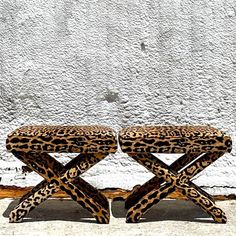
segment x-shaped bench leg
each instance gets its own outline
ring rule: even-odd
[[[47,154],[42,154],[44,155],[46,159],[45,160],[51,163],[45,164],[50,166],[53,162],[54,163],[52,167],[50,168],[54,168],[54,172],[55,170],[58,176],[60,173],[64,172],[68,169],[73,167],[73,166],[77,165],[80,170],[80,174],[84,173],[86,171],[101,160],[106,156],[99,154],[81,154],[79,155],[67,164],[64,166],[53,158]],[[105,196],[98,191],[98,190],[88,183],[79,177],[76,178],[71,181],[71,182],[77,186],[80,186],[87,195],[93,198],[94,198],[102,205],[106,208],[108,207],[108,202]],[[48,181],[44,180],[33,188],[31,191],[21,198],[20,202],[21,202],[27,198],[33,193],[41,189],[41,188],[46,186],[47,182]],[[59,186],[55,191],[56,192],[60,190]],[[33,155],[37,155],[39,154],[35,154]],[[27,159],[30,157],[26,157]]]
[[[41,203],[51,196],[60,189],[64,191],[75,201],[90,212],[96,219],[98,223],[109,223],[109,208],[107,200],[100,192],[79,177],[79,175],[101,160],[105,158],[106,154],[81,154],[76,158],[75,158],[64,167],[64,166],[46,153],[26,153],[18,152],[13,154],[28,166],[46,179],[38,185],[26,196],[25,195],[19,205],[10,213],[9,220],[11,222],[19,222],[32,210]],[[87,186],[90,190],[86,189]]]
[[[144,196],[148,193],[156,189],[160,188],[160,185],[164,182],[164,178],[159,178],[155,176],[141,186],[137,187],[128,197],[125,202],[125,208],[128,209],[132,207],[134,205]],[[199,157],[199,154],[191,153],[187,153],[182,156],[175,161],[169,166],[169,170],[170,170],[174,173],[178,172],[179,171],[185,166],[192,162],[198,157]],[[189,184],[194,187],[204,195],[211,199],[214,203],[214,199],[210,195],[200,188],[190,181],[189,180]]]
[[[80,170],[82,174],[104,158],[104,156],[93,154],[89,154],[83,155],[85,154],[80,154],[64,166],[59,162],[55,159],[51,160],[55,162],[57,166],[56,170],[59,176],[61,172],[65,172],[67,169],[72,168],[75,164],[79,165]],[[74,184],[81,187],[86,194],[91,197],[96,199],[97,203],[98,202],[106,208],[108,208],[108,202],[105,196],[102,194],[94,187],[79,177],[78,177],[71,181]],[[24,201],[26,199],[31,195],[39,190],[43,188],[48,184],[47,180],[44,180],[35,186],[32,190],[21,197],[20,202]],[[59,187],[53,192],[55,193],[57,192],[61,189]],[[47,155],[47,159],[52,159],[52,157],[46,154]]]
[[[214,202],[207,196],[205,195],[203,190],[199,191],[200,187],[194,187],[197,185],[192,185],[190,181],[195,175],[199,173],[217,159],[225,153],[207,153],[203,155],[192,163],[179,173],[173,173],[167,165],[161,161],[151,154],[147,153],[143,154],[135,154],[133,153],[129,155],[142,165],[155,174],[158,179],[162,180],[162,184],[159,184],[159,188],[155,188],[142,197],[128,210],[126,220],[128,222],[138,222],[143,215],[155,204],[173,192],[177,189],[181,191],[183,195],[184,195],[191,200],[197,205],[201,207],[207,213],[212,216],[215,222],[226,223],[226,217],[224,212],[216,206]]]

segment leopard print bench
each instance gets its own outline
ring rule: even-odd
[[[24,126],[17,129],[8,135],[6,142],[6,146],[9,151],[17,151],[28,152],[32,151],[49,153],[52,152],[82,153],[116,153],[116,135],[114,131],[110,128],[102,126],[47,126],[39,125],[37,126]]]
[[[46,179],[34,187],[31,191],[21,198],[19,205],[9,214],[9,222],[21,222],[26,215],[37,206],[50,197],[55,193],[60,190],[64,191],[75,201],[90,212],[94,216],[98,223],[109,223],[110,216],[109,213],[109,205],[106,197],[95,188],[81,178],[79,176],[111,153],[115,153],[117,148],[116,133],[110,128],[102,126],[56,126],[43,125],[39,126],[25,126],[18,129],[9,134],[6,141],[7,150],[13,153],[17,158],[23,162],[30,168]],[[64,166],[54,158],[49,155],[49,153],[81,153]]]
[[[206,212],[213,217],[215,222],[226,223],[226,218],[225,213],[215,205],[213,198],[207,193],[191,181],[192,178],[224,154],[231,151],[232,145],[231,138],[217,129],[207,126],[135,126],[122,129],[119,133],[119,141],[122,151],[126,153],[135,160],[153,173],[155,177],[136,189],[127,199],[125,205],[128,210],[126,218],[126,222],[138,222],[145,213],[154,205],[174,191],[179,191],[194,203],[202,208]],[[169,166],[159,159],[160,155],[156,158],[152,153],[162,153],[183,154],[179,159],[175,161]]]

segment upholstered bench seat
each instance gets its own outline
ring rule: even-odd
[[[108,201],[104,195],[95,188],[80,177],[80,175],[110,154],[116,152],[117,144],[115,131],[110,128],[102,126],[64,126],[39,125],[34,126],[24,126],[17,129],[8,135],[6,142],[6,148],[10,151],[20,160],[33,170],[46,179],[36,186],[28,193],[22,197],[18,206],[9,214],[9,222],[20,222],[30,211],[57,192],[61,190],[67,194],[75,201],[90,212],[99,223],[109,223],[110,215]],[[52,153],[80,153],[64,166],[49,154]]]
[[[156,176],[143,185],[135,189],[133,193],[126,199],[125,205],[128,210],[126,218],[126,222],[138,222],[145,213],[154,205],[174,191],[179,191],[194,203],[202,208],[206,212],[213,217],[215,222],[226,223],[226,218],[225,213],[215,205],[214,200],[210,195],[191,181],[192,178],[227,152],[231,152],[232,144],[231,138],[219,130],[208,126],[135,126],[122,129],[119,133],[119,141],[121,149],[131,157],[150,171]],[[152,153],[184,154],[170,165],[163,163],[161,155],[156,156]]]
[[[116,134],[111,128],[103,126],[65,126],[35,125],[33,126],[24,126],[17,129],[8,135],[6,142],[6,148],[10,151],[22,151],[26,152],[30,151],[45,152],[57,152],[80,153],[112,153],[116,152]]]
[[[184,153],[188,152],[197,153],[202,153],[210,151],[212,152],[217,151],[230,151],[231,147],[231,141],[230,137],[226,135],[218,129],[208,126],[134,126],[122,129],[119,134],[119,141],[122,151],[128,153],[146,152],[149,153]]]

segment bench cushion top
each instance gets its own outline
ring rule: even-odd
[[[119,133],[119,139],[121,148],[123,152],[130,152],[169,153],[184,153],[191,152],[202,153],[212,151],[230,151],[232,144],[230,137],[226,135],[218,129],[208,126],[192,126],[188,125],[182,126],[166,126],[154,125],[152,126],[134,126],[123,128]]]
[[[73,153],[71,152],[80,153],[93,153],[97,152],[108,153],[114,153],[117,147],[116,140],[116,134],[114,130],[110,128],[105,126],[89,125],[85,126],[71,125],[31,125],[27,126],[23,126],[15,130],[8,135],[6,142],[6,146],[9,151],[21,151],[28,152],[32,151],[43,152],[64,152]]]

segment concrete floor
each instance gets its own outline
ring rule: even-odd
[[[44,203],[39,207],[30,213],[29,217],[25,219],[23,223],[8,223],[8,214],[16,205],[18,201],[10,199],[0,199],[0,209],[1,213],[0,220],[0,235],[29,235],[33,236],[40,235],[55,236],[77,235],[81,236],[86,235],[103,235],[110,236],[133,235],[137,236],[146,235],[144,236],[156,235],[160,236],[165,235],[209,235],[213,235],[236,236],[236,201],[223,201],[217,202],[217,205],[223,209],[227,213],[228,220],[228,224],[216,224],[199,208],[188,201],[184,201],[164,200],[150,210],[145,216],[139,224],[125,224],[125,215],[124,202],[113,202],[111,207],[112,215],[110,224],[106,225],[95,224],[95,221],[88,212],[83,209],[74,202],[69,200],[50,199]]]

